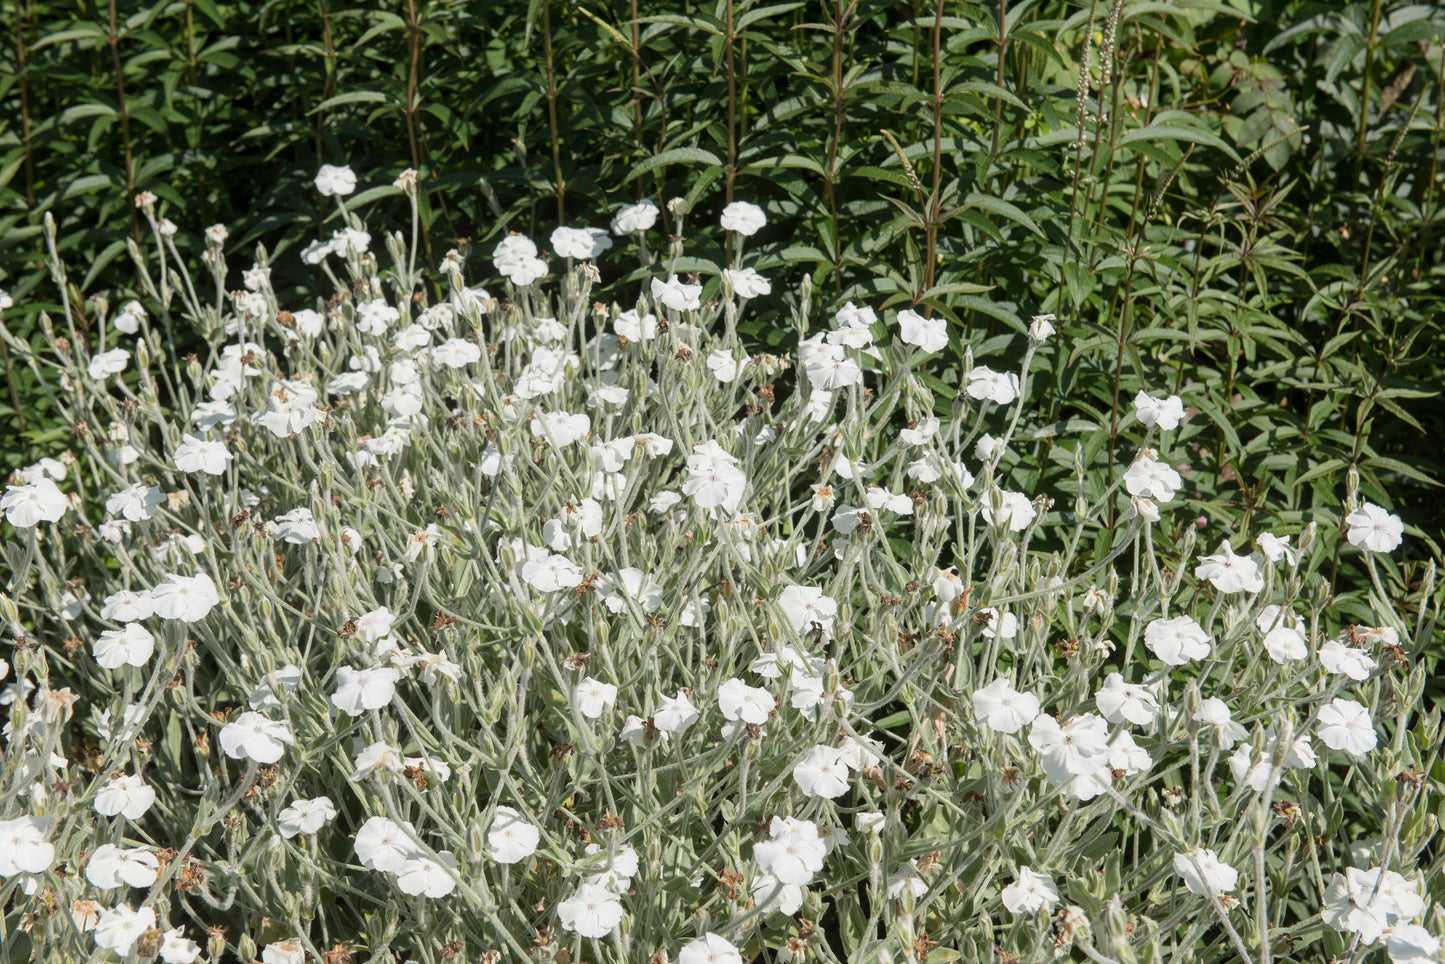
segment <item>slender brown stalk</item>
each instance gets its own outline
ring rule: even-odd
[[[550,0],[543,0],[542,4],[549,129],[555,188],[557,217],[558,224],[565,224],[565,184],[562,173],[557,108],[557,90],[555,80],[554,60],[550,14]]]
[[[133,148],[130,131],[130,118],[123,77],[123,69],[118,50],[117,9],[116,0],[109,0],[109,34],[108,41],[116,82],[124,152],[127,199],[131,198],[136,192],[136,184],[134,174]],[[139,243],[140,237],[135,206],[127,202],[126,207],[129,213],[132,237]]]
[[[326,0],[318,0],[321,18],[324,50],[324,77],[321,98],[322,103],[330,99],[333,93],[333,87],[336,64],[336,51],[330,22],[331,18]],[[323,134],[325,127],[325,110],[318,109],[314,136],[316,156],[318,163],[323,156]]]
[[[24,168],[27,204],[31,207],[35,205],[34,182],[34,165],[31,138],[31,129],[27,61],[27,47],[25,31],[29,19],[23,6],[23,0],[15,0],[16,15],[15,24],[15,31],[17,54],[17,68],[21,106],[21,123],[22,143],[24,147]]]
[[[932,40],[933,72],[933,154],[931,194],[927,202],[924,217],[926,240],[926,262],[924,274],[923,291],[932,289],[936,271],[938,219],[941,208],[940,197],[942,170],[942,116],[943,94],[941,72],[941,40],[944,11],[944,0],[937,0],[935,16],[935,23]]]

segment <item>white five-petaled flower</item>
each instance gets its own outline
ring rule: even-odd
[[[1014,914],[1032,914],[1058,902],[1059,894],[1054,881],[1047,875],[1035,873],[1030,867],[1022,866],[1019,870],[1016,880],[1003,889],[1001,896],[1004,907]]]
[[[188,623],[193,623],[205,617],[213,607],[219,603],[219,595],[215,584],[207,574],[203,572],[191,577],[184,577],[174,573],[168,573],[166,579],[150,591],[150,599],[155,615],[165,619],[174,619]]]
[[[308,834],[317,832],[328,822],[337,816],[337,810],[328,796],[322,796],[311,799],[297,799],[277,815],[278,828],[282,836],[289,839],[299,834]]]
[[[584,882],[567,898],[557,904],[558,917],[563,929],[588,938],[601,938],[607,936],[620,923],[624,913],[618,894],[605,885]]]
[[[824,745],[815,745],[802,760],[795,765],[792,772],[795,781],[806,795],[831,799],[839,796],[847,791],[849,783],[849,770],[838,749]]]
[[[947,321],[943,318],[926,318],[910,308],[898,312],[897,320],[899,325],[901,340],[906,344],[915,346],[926,352],[933,353],[943,350],[948,344]],[[981,372],[987,369],[975,369]],[[981,398],[985,396],[974,395]]]
[[[323,164],[320,169],[315,179],[315,185],[318,191],[324,196],[345,196],[350,194],[355,190],[357,182],[355,174],[349,166],[338,166]]]
[[[337,670],[338,687],[329,699],[332,704],[352,717],[358,716],[367,710],[376,710],[387,706],[392,700],[400,674],[398,670],[391,668],[370,668],[359,670],[344,665]]]
[[[707,932],[704,937],[693,940],[681,949],[678,956],[678,964],[743,964],[743,959],[739,950],[730,942],[713,932]]]
[[[400,824],[385,817],[369,817],[357,832],[354,841],[354,848],[363,867],[387,873],[398,872],[417,851],[414,828],[408,823]]]
[[[222,440],[207,440],[187,433],[174,451],[173,458],[177,468],[186,473],[201,472],[216,476],[224,474],[233,457]]]
[[[1361,704],[1353,700],[1336,698],[1319,710],[1317,731],[1320,738],[1331,749],[1340,750],[1355,758],[1363,757],[1377,746],[1377,737],[1368,710]]]
[[[1230,866],[1221,862],[1214,850],[1196,849],[1187,853],[1175,853],[1172,866],[1183,879],[1188,890],[1198,896],[1227,893],[1233,890],[1237,884],[1238,872]]]
[[[1347,535],[1348,541],[1356,547],[1371,552],[1388,553],[1401,544],[1403,535],[1403,520],[1374,503],[1365,503],[1346,517]]]
[[[776,700],[766,689],[748,686],[742,679],[730,678],[718,687],[717,695],[719,708],[727,720],[759,725],[765,723],[776,706]]]
[[[1008,404],[1019,398],[1020,382],[1017,374],[995,372],[985,366],[976,366],[968,372],[966,389],[969,396],[977,400],[987,400],[999,404]]]
[[[654,226],[660,213],[658,208],[654,202],[645,199],[635,204],[625,205],[618,210],[612,221],[612,231],[619,236],[648,230]]]
[[[1172,666],[1184,665],[1192,660],[1208,658],[1211,650],[1210,638],[1193,618],[1184,615],[1170,619],[1153,619],[1145,628],[1145,646],[1165,663]]]
[[[681,282],[676,275],[671,275],[666,283],[654,277],[651,281],[651,293],[654,300],[675,311],[695,310],[701,307],[700,297],[702,285],[691,285]]]
[[[589,677],[583,679],[576,687],[574,699],[578,712],[583,716],[590,719],[599,719],[606,708],[615,704],[617,697],[617,686]]]
[[[1204,557],[1194,571],[1196,577],[1209,580],[1221,593],[1231,594],[1241,592],[1256,593],[1263,589],[1264,583],[1258,565],[1251,557],[1236,555],[1228,541],[1223,541],[1219,553]]]
[[[7,521],[16,528],[30,528],[42,521],[55,522],[62,518],[69,506],[67,497],[50,478],[41,478],[31,484],[7,487],[5,495],[0,498],[0,507],[5,513]]]
[[[746,236],[752,236],[767,223],[766,215],[759,206],[745,201],[735,201],[725,206],[720,220],[721,226],[725,229]]]
[[[273,721],[252,710],[243,713],[234,721],[223,727],[220,733],[220,743],[227,756],[233,759],[249,759],[260,764],[269,764],[277,762],[283,754],[285,745],[294,743],[295,739],[285,721]]]
[[[508,806],[498,806],[488,834],[489,853],[493,860],[505,864],[515,864],[532,855],[536,850],[540,841],[540,832],[538,828],[526,821],[518,811]]]
[[[125,665],[140,667],[146,664],[154,652],[155,644],[154,635],[137,623],[129,623],[119,630],[103,631],[93,645],[93,655],[100,666],[113,670]]]
[[[1141,390],[1134,399],[1135,412],[1141,423],[1147,426],[1156,426],[1162,430],[1171,430],[1177,428],[1185,413],[1180,396],[1172,395],[1162,400],[1152,397]]]
[[[1040,702],[1034,694],[1017,692],[1006,678],[999,678],[973,694],[973,705],[976,718],[985,725],[996,732],[1010,734],[1015,733],[1035,720],[1040,713]]]

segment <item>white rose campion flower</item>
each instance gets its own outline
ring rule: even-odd
[[[329,797],[322,796],[311,799],[297,799],[279,813],[277,817],[278,829],[283,837],[289,839],[301,834],[316,833],[328,822],[337,816],[337,811]]]
[[[613,330],[616,336],[629,342],[642,342],[656,339],[658,331],[658,322],[655,315],[649,314],[640,315],[636,309],[621,312],[613,323]]]
[[[354,849],[363,867],[387,873],[394,873],[400,870],[416,852],[415,829],[409,822],[401,824],[383,817],[369,817],[359,829],[354,838]]]
[[[168,964],[194,964],[201,954],[201,948],[195,941],[186,937],[183,928],[175,928],[165,932],[162,936],[162,943],[159,952],[160,959]]]
[[[168,573],[166,579],[151,590],[149,595],[154,614],[164,619],[174,619],[191,624],[205,617],[220,600],[216,586],[209,576],[203,572],[191,577],[184,577],[174,573]]]
[[[562,411],[551,411],[534,416],[530,424],[531,434],[535,437],[544,437],[554,447],[558,448],[577,441],[585,440],[591,429],[590,417],[585,414],[573,414]]]
[[[743,958],[738,948],[721,936],[709,931],[701,938],[695,939],[683,947],[678,953],[678,964],[743,964]]]
[[[794,766],[792,772],[793,778],[806,796],[833,799],[846,792],[849,785],[849,770],[837,748],[824,745],[814,745],[805,757]]]
[[[654,300],[675,311],[695,310],[701,307],[700,298],[702,285],[691,285],[681,282],[676,275],[671,275],[665,283],[655,277],[651,281],[651,293]]]
[[[821,638],[831,638],[838,607],[836,600],[823,594],[821,588],[805,586],[787,586],[779,595],[777,605],[796,633],[803,635],[817,631],[821,633]]]
[[[729,515],[737,512],[748,478],[737,466],[737,460],[717,446],[714,440],[695,446],[693,455],[689,456],[687,462],[688,475],[683,485],[683,493],[692,498],[699,508],[710,509],[720,508]]]
[[[767,223],[766,215],[759,206],[746,201],[736,201],[727,205],[722,212],[720,223],[725,230],[732,231],[745,236],[752,236]]]
[[[1096,692],[1095,699],[1097,707],[1106,720],[1115,725],[1127,722],[1137,726],[1148,726],[1160,708],[1153,692],[1143,685],[1127,683],[1119,672],[1111,672],[1107,676],[1103,687]]]
[[[972,694],[975,718],[995,732],[1011,734],[1030,724],[1039,716],[1040,702],[1035,695],[1017,692],[1007,679],[1000,678]]]
[[[135,911],[127,905],[119,905],[101,914],[92,934],[98,947],[113,951],[123,958],[129,955],[136,942],[148,931],[155,927],[156,921],[155,911],[150,906]]]
[[[41,521],[55,522],[60,520],[69,507],[68,499],[52,480],[43,478],[32,484],[7,487],[5,495],[0,500],[0,507],[5,513],[7,521],[17,529],[33,527]]]
[[[124,849],[108,843],[97,847],[87,863],[85,877],[90,883],[103,890],[115,889],[124,884],[133,887],[148,887],[154,884],[159,875],[159,862],[155,854],[144,848]]]
[[[982,498],[980,508],[980,513],[989,525],[1006,525],[1010,531],[1017,532],[1025,531],[1036,517],[1036,511],[1031,501],[1024,493],[995,489]],[[993,503],[996,496],[1000,501],[1002,506],[996,510]]]
[[[1366,503],[1345,517],[1348,541],[1357,548],[1370,552],[1387,553],[1400,546],[1403,536],[1403,521],[1383,508],[1372,503]]]
[[[1013,373],[997,373],[984,366],[975,366],[968,374],[967,392],[970,397],[980,401],[987,400],[999,404],[1008,404],[1019,398],[1020,384],[1018,375]]]
[[[558,227],[551,234],[550,243],[554,252],[560,257],[574,259],[587,259],[593,257],[593,237],[587,229],[564,227]]]
[[[658,219],[660,211],[654,202],[645,199],[634,204],[625,205],[618,210],[614,216],[611,225],[613,233],[620,236],[650,230]]]
[[[536,850],[540,841],[540,830],[525,820],[517,810],[506,806],[498,806],[488,834],[489,853],[494,861],[504,864],[515,864],[531,856]]]
[[[112,515],[120,515],[133,523],[151,519],[164,500],[159,487],[151,487],[141,483],[136,483],[107,498],[106,511]]]
[[[110,375],[122,373],[128,366],[130,355],[127,350],[119,348],[97,354],[92,357],[88,367],[88,373],[93,380],[101,381]]]
[[[50,824],[46,819],[32,816],[23,816],[13,819],[0,821],[0,878],[7,878],[20,874],[41,874],[49,870],[55,859],[55,846],[46,840]]]
[[[459,338],[452,338],[431,349],[431,359],[435,365],[458,369],[480,361],[482,354],[481,348],[473,342]]]
[[[589,677],[584,678],[577,686],[574,695],[574,703],[579,713],[584,717],[590,719],[599,719],[606,708],[615,704],[617,697],[617,686]]]
[[[773,911],[790,916],[796,914],[801,908],[806,896],[806,891],[802,886],[785,883],[770,874],[758,874],[749,886],[749,893],[758,909]]]
[[[388,705],[392,701],[400,674],[398,670],[391,668],[371,668],[359,670],[344,665],[337,670],[338,687],[329,699],[332,704],[350,716],[355,717],[368,710],[378,710]]]
[[[411,856],[397,872],[397,886],[403,893],[413,896],[424,896],[430,899],[445,897],[455,889],[457,861],[450,851],[438,851],[435,859],[419,854]]]
[[[1014,882],[1003,889],[1001,896],[1004,907],[1014,914],[1033,914],[1041,909],[1052,906],[1058,902],[1059,894],[1055,883],[1049,876],[1035,873],[1031,868],[1022,865]]]
[[[248,711],[243,713],[234,721],[223,727],[220,733],[220,743],[225,754],[232,759],[248,759],[257,763],[269,765],[278,761],[283,755],[285,745],[295,743],[295,738],[284,721],[273,721],[254,711]]]
[[[587,938],[605,938],[622,920],[624,910],[617,894],[606,886],[584,882],[567,898],[557,904],[558,917],[563,929]]]
[[[898,312],[897,319],[900,330],[900,339],[906,344],[913,345],[928,353],[935,353],[943,350],[948,343],[947,321],[943,318],[926,318],[910,308]],[[982,372],[987,369],[977,369]]]
[[[807,377],[812,388],[820,392],[831,391],[862,383],[863,373],[857,362],[847,357],[840,346],[824,344],[809,352],[805,360],[800,356]]]
[[[1340,750],[1355,758],[1361,758],[1377,746],[1377,737],[1368,710],[1355,700],[1336,698],[1319,710],[1317,731],[1320,738],[1331,749]]]
[[[1230,750],[1236,742],[1248,737],[1248,730],[1242,725],[1233,721],[1230,709],[1222,700],[1214,697],[1203,699],[1192,719],[1206,726],[1214,729],[1216,741],[1221,749]]]
[[[1344,675],[1356,681],[1366,680],[1376,665],[1376,661],[1363,650],[1346,645],[1343,641],[1336,639],[1325,643],[1319,650],[1318,655],[1321,664],[1328,673]]]
[[[1104,719],[1094,714],[1085,714],[1074,717],[1062,725],[1052,716],[1041,714],[1032,722],[1028,742],[1040,754],[1043,768],[1054,783],[1066,783],[1074,777],[1094,774],[1107,763],[1108,745],[1108,727]]]
[[[179,470],[189,473],[200,472],[218,476],[224,474],[233,457],[222,440],[206,440],[187,433],[173,453],[174,463]]]
[[[319,397],[316,390],[302,382],[279,382],[268,394],[266,410],[254,413],[252,417],[253,424],[261,425],[280,438],[289,438],[303,431],[318,420],[319,414],[316,407]]]
[[[1185,414],[1180,396],[1170,396],[1162,400],[1151,397],[1145,391],[1139,391],[1134,400],[1135,412],[1141,423],[1147,426],[1156,426],[1162,430],[1171,430],[1177,428]]]
[[[261,964],[305,964],[306,958],[305,948],[300,941],[293,939],[288,939],[270,943],[262,950]]]
[[[829,851],[828,843],[820,836],[817,826],[811,822],[790,818],[774,817],[770,824],[770,840],[757,842],[753,849],[753,856],[760,870],[787,885],[806,886],[822,868]]]
[[[1221,593],[1230,594],[1244,592],[1255,594],[1264,588],[1263,578],[1258,565],[1251,557],[1235,555],[1228,540],[1221,544],[1219,553],[1204,557],[1194,571],[1197,578],[1208,579]]]
[[[1217,895],[1233,891],[1238,881],[1238,871],[1221,861],[1213,850],[1198,849],[1185,853],[1176,853],[1173,858],[1174,871],[1182,877],[1188,890],[1197,896]]]
[[[654,725],[660,732],[680,734],[700,718],[700,713],[685,693],[680,690],[676,696],[664,699],[652,715]]]
[[[770,282],[753,268],[745,268],[740,270],[724,269],[723,274],[728,285],[736,296],[740,298],[754,298],[770,294],[772,289]]]
[[[155,643],[154,636],[142,626],[136,623],[129,623],[120,630],[110,630],[102,632],[93,645],[93,654],[98,664],[104,668],[113,670],[125,665],[140,667],[145,665],[154,653]]]
[[[1126,491],[1132,496],[1142,496],[1161,502],[1171,501],[1182,484],[1182,479],[1176,470],[1147,456],[1142,456],[1126,471],[1124,479]]]
[[[748,686],[742,679],[730,678],[720,685],[717,690],[718,706],[725,719],[749,724],[760,725],[765,723],[777,705],[774,697],[766,689]]]
[[[355,174],[349,166],[338,166],[323,164],[320,169],[315,179],[315,185],[318,191],[324,196],[345,196],[350,194],[355,190],[357,182]]]
[[[738,361],[730,350],[720,349],[709,354],[705,365],[718,381],[725,384],[735,381],[738,375],[747,364],[748,359]]]
[[[1193,660],[1207,658],[1211,651],[1210,638],[1193,618],[1185,615],[1169,619],[1154,619],[1145,627],[1145,646],[1165,663],[1171,666],[1182,666]]]
[[[1308,655],[1307,642],[1303,633],[1291,626],[1277,626],[1264,635],[1263,644],[1268,655],[1277,663],[1283,664],[1291,661],[1303,659]]]

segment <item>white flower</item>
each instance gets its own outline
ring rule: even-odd
[[[30,485],[8,486],[5,495],[0,500],[0,509],[4,509],[7,521],[16,528],[29,528],[41,521],[56,522],[63,516],[69,505],[67,497],[50,479],[43,478]]]
[[[1019,396],[1020,384],[1018,375],[1011,373],[997,373],[984,366],[976,366],[967,374],[968,382],[966,389],[969,396],[977,400],[988,400],[998,404],[1007,404],[1013,402]]]
[[[631,878],[637,875],[640,866],[638,854],[632,844],[625,844],[604,853],[603,847],[596,843],[590,843],[583,849],[588,858],[602,854],[607,858],[603,864],[585,878],[588,883],[604,885],[615,885],[617,889],[626,890]]]
[[[1139,726],[1145,726],[1151,723],[1159,708],[1156,698],[1148,688],[1139,684],[1126,683],[1120,673],[1112,672],[1106,678],[1104,685],[1094,696],[1099,710],[1110,723],[1119,724],[1126,721]]]
[[[588,938],[601,938],[607,936],[621,922],[624,912],[618,895],[604,885],[583,882],[572,895],[557,904],[558,917],[563,929]]]
[[[700,308],[701,285],[691,285],[680,282],[676,275],[671,275],[665,283],[656,278],[651,279],[651,293],[653,298],[665,306],[676,311],[692,310]]]
[[[589,719],[599,719],[606,708],[615,704],[617,696],[617,686],[589,677],[584,678],[578,685],[574,695],[574,701],[580,714]]]
[[[774,817],[770,825],[770,840],[754,844],[753,855],[761,871],[787,884],[805,887],[823,867],[829,848],[818,832],[817,826],[809,822],[790,818]]]
[[[1208,579],[1221,593],[1230,594],[1240,592],[1257,593],[1263,589],[1264,583],[1257,563],[1250,556],[1239,556],[1234,553],[1229,542],[1225,541],[1221,545],[1219,553],[1204,557],[1194,571],[1197,578]]]
[[[1336,698],[1319,710],[1317,731],[1320,738],[1330,749],[1341,750],[1355,758],[1362,757],[1377,746],[1377,737],[1368,710],[1357,701]]]
[[[1236,741],[1244,739],[1248,734],[1247,729],[1240,724],[1233,721],[1230,709],[1221,699],[1210,697],[1202,700],[1199,708],[1191,718],[1195,721],[1214,728],[1219,747],[1224,750],[1232,749]]]
[[[494,861],[504,864],[515,864],[532,855],[536,850],[540,841],[540,830],[525,820],[517,810],[506,806],[498,806],[488,834],[489,853]]]
[[[1205,849],[1196,849],[1187,853],[1175,853],[1173,860],[1174,871],[1182,877],[1188,890],[1195,895],[1221,894],[1231,892],[1237,884],[1238,872],[1233,868],[1221,862],[1214,851]]]
[[[731,677],[717,688],[718,705],[725,719],[758,725],[765,723],[776,706],[776,699],[765,689],[747,686],[743,680]]]
[[[337,670],[338,687],[329,699],[332,704],[352,717],[358,716],[367,710],[381,709],[390,703],[395,693],[395,685],[400,675],[398,670],[390,668],[373,668],[358,670],[344,665]]]
[[[1012,613],[1006,611],[1001,614],[995,607],[982,607],[975,614],[975,619],[981,623],[980,634],[986,638],[1014,639],[1017,635],[1018,625],[1017,617]]]
[[[1306,639],[1300,631],[1291,626],[1277,626],[1264,636],[1263,644],[1267,652],[1274,661],[1281,664],[1291,661],[1305,658],[1308,654]]]
[[[573,442],[585,439],[591,430],[590,418],[585,414],[571,414],[564,411],[551,411],[534,416],[530,424],[531,434],[535,437],[545,437],[552,446],[559,448]]]
[[[664,699],[652,715],[654,725],[659,731],[667,733],[682,733],[700,717],[700,713],[684,692],[679,691],[675,697]]]
[[[168,964],[193,964],[200,955],[201,949],[195,941],[186,937],[182,928],[175,928],[165,932],[162,936],[162,943],[159,952],[160,958]]]
[[[544,552],[540,557],[528,560],[522,565],[520,576],[526,583],[541,592],[554,592],[577,587],[582,583],[583,577],[581,569],[564,556]]]
[[[898,312],[897,319],[900,330],[900,338],[904,343],[918,347],[925,352],[934,353],[945,349],[949,340],[946,318],[926,318],[910,308]]]
[[[94,804],[95,811],[104,816],[120,815],[130,820],[140,819],[156,801],[156,791],[147,785],[139,775],[124,775],[110,780],[97,794]]]
[[[645,199],[634,204],[622,206],[614,216],[612,222],[612,232],[618,236],[649,230],[655,225],[660,212],[654,202]]]
[[[337,811],[329,797],[323,796],[311,799],[297,799],[279,813],[277,817],[278,829],[282,836],[289,839],[301,834],[308,834],[317,832],[328,822],[337,816]]]
[[[1024,531],[1037,515],[1032,503],[1024,493],[994,489],[983,497],[980,510],[987,524],[1005,526],[1011,531],[1018,532]],[[999,508],[995,508],[994,501],[996,497],[1001,504]]]
[[[709,354],[705,365],[718,381],[725,384],[733,382],[741,371],[747,364],[748,359],[738,361],[730,350],[720,349]]]
[[[973,694],[973,703],[975,718],[997,733],[1015,733],[1038,718],[1041,703],[1037,697],[1031,694],[1017,692],[1006,678],[1000,678]]]
[[[20,874],[42,874],[50,868],[55,858],[54,846],[45,839],[50,825],[45,819],[31,816],[23,816],[14,819],[0,821],[0,878],[8,878]]]
[[[305,964],[306,953],[300,941],[293,939],[286,939],[268,944],[262,951],[262,964]]]
[[[101,914],[93,934],[96,945],[115,952],[122,957],[129,955],[136,941],[156,925],[156,916],[153,908],[145,907],[138,911],[126,905],[119,905]]]
[[[397,886],[403,893],[414,896],[424,896],[431,899],[438,899],[451,893],[456,887],[455,873],[457,864],[454,855],[447,851],[441,851],[436,854],[437,860],[418,854],[408,859],[397,872]]]
[[[749,887],[749,893],[757,908],[789,915],[796,914],[802,906],[806,892],[801,885],[787,884],[770,874],[758,874]]]
[[[658,330],[657,316],[650,314],[640,315],[636,309],[621,312],[613,324],[613,329],[616,336],[631,342],[643,342],[656,338]]]
[[[186,434],[174,451],[173,458],[177,468],[186,473],[201,472],[212,475],[220,475],[224,474],[233,457],[223,441],[202,439],[194,435]]]
[[[822,638],[831,638],[838,607],[836,600],[823,594],[821,588],[805,586],[787,586],[779,595],[777,605],[795,632],[801,635],[817,631],[821,632]]]
[[[349,166],[336,166],[324,164],[320,169],[315,179],[315,185],[318,191],[324,196],[345,196],[351,194],[355,189],[357,181],[354,173]]]
[[[132,887],[150,887],[159,876],[159,862],[155,854],[143,848],[123,849],[108,843],[97,847],[87,863],[85,878],[100,889],[107,890],[126,884]]]
[[[356,833],[354,841],[354,849],[363,867],[389,873],[398,872],[416,852],[415,832],[410,823],[400,824],[383,817],[369,817]]]
[[[761,208],[754,204],[743,201],[737,201],[727,205],[724,209],[720,221],[721,225],[725,230],[734,231],[745,236],[752,236],[768,222],[766,216]]]
[[[1284,558],[1292,565],[1298,557],[1298,550],[1289,545],[1289,536],[1278,536],[1268,533],[1262,533],[1256,539],[1256,544],[1266,559],[1272,562],[1277,562]]]
[[[1165,663],[1172,666],[1184,665],[1192,660],[1208,658],[1211,650],[1210,638],[1195,620],[1188,616],[1181,616],[1171,619],[1153,619],[1145,628],[1145,646]]]
[[[213,607],[219,603],[219,596],[215,584],[204,571],[190,578],[168,572],[166,579],[149,592],[155,615],[165,619],[175,619],[188,623],[193,623],[205,617]]]
[[[93,645],[93,654],[98,664],[107,669],[116,669],[123,665],[144,666],[153,654],[155,641],[153,635],[138,623],[128,623],[123,629],[103,631]]]
[[[276,763],[284,753],[284,746],[296,742],[285,721],[272,721],[253,711],[243,713],[234,721],[223,727],[220,733],[220,743],[227,756],[233,759],[249,759],[262,764]]]
[[[1134,399],[1135,412],[1141,423],[1147,426],[1156,426],[1162,430],[1176,429],[1185,414],[1180,396],[1170,396],[1163,400],[1156,399],[1141,390]]]
[[[1075,777],[1095,774],[1107,763],[1108,747],[1108,726],[1102,718],[1092,713],[1074,717],[1061,726],[1053,717],[1042,713],[1032,723],[1028,742],[1041,756],[1042,767],[1054,783],[1066,783]]]
[[[1043,342],[1055,333],[1055,329],[1051,322],[1057,318],[1055,314],[1043,314],[1032,317],[1029,328],[1029,334],[1031,339],[1038,342]]]
[[[91,357],[88,369],[88,373],[92,379],[99,381],[110,375],[119,373],[125,370],[128,365],[130,355],[127,350],[118,348],[108,351],[99,353]]]
[[[106,503],[107,512],[113,515],[118,514],[133,522],[151,519],[164,500],[159,487],[149,487],[142,483],[136,483],[109,497]]]
[[[680,950],[678,957],[678,964],[743,964],[743,959],[739,949],[718,934],[708,931],[704,937],[691,941]]]
[[[1001,897],[1005,908],[1016,914],[1033,914],[1046,907],[1050,907],[1059,901],[1059,895],[1055,883],[1049,876],[1036,873],[1026,866],[1021,866],[1015,881],[1003,889]]]
[[[1349,646],[1337,638],[1322,645],[1318,654],[1321,664],[1327,672],[1334,674],[1342,674],[1357,681],[1368,679],[1370,672],[1376,667],[1376,661],[1363,650]]]
[[[434,364],[455,369],[459,369],[480,361],[482,354],[481,348],[473,342],[459,338],[450,338],[445,342],[431,349],[431,357]]]
[[[400,750],[380,740],[367,745],[354,759],[354,769],[348,780],[355,782],[374,775],[394,776],[402,773],[406,765],[405,759]]]
[[[1182,480],[1178,472],[1166,465],[1144,455],[1133,463],[1124,475],[1125,488],[1131,496],[1143,496],[1161,502],[1171,501],[1182,484]]]
[[[252,422],[266,428],[279,438],[289,438],[299,433],[317,421],[318,417],[316,406],[319,396],[313,388],[301,382],[284,382],[276,385],[268,394],[266,410],[253,413]]]
[[[809,750],[805,758],[797,763],[792,770],[793,778],[805,795],[833,799],[846,792],[849,784],[849,770],[836,747],[816,745]]]
[[[724,269],[723,275],[728,285],[737,297],[744,298],[753,298],[770,294],[772,289],[770,282],[753,268],[745,268],[740,270]]]
[[[1366,503],[1345,517],[1348,541],[1356,547],[1371,552],[1390,552],[1401,544],[1403,533],[1403,521],[1374,503]]]
[[[560,257],[575,259],[587,259],[594,256],[593,236],[588,229],[582,229],[560,226],[551,233],[550,243],[554,252]]]

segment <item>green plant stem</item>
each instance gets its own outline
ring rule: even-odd
[[[561,152],[557,111],[557,94],[550,9],[550,0],[542,0],[543,30],[546,73],[549,137],[553,168],[557,224],[562,225],[566,224],[565,209],[565,184],[562,173]]]

